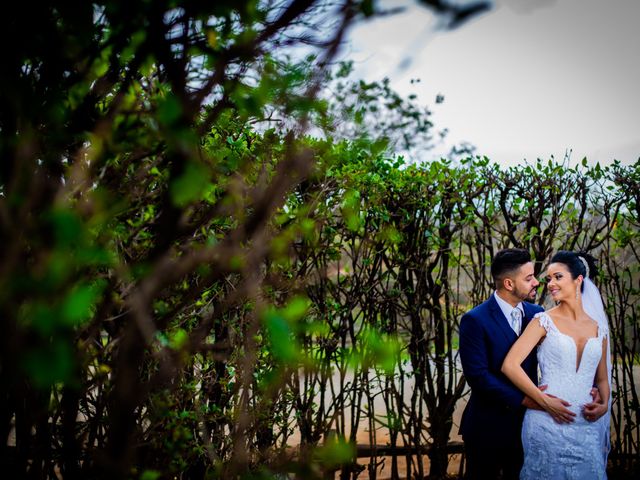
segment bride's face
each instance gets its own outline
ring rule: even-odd
[[[559,302],[565,300],[576,299],[576,292],[580,285],[580,277],[576,279],[573,278],[567,266],[562,263],[551,263],[548,268],[546,278],[547,288],[554,301]]]

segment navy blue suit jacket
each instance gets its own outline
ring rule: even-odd
[[[459,350],[464,376],[471,389],[471,394],[461,420],[460,432],[465,440],[486,441],[497,447],[504,446],[513,446],[515,442],[521,443],[521,430],[525,407],[521,406],[525,395],[507,379],[501,371],[503,361],[517,337],[500,308],[493,294],[489,299],[464,315],[461,320],[459,334]],[[537,386],[537,362],[535,350],[522,363],[523,369]],[[522,332],[535,313],[543,311],[542,307],[523,301],[524,314]]]

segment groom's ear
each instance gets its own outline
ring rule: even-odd
[[[502,282],[505,289],[509,291],[513,291],[514,285],[514,283],[512,279],[508,278],[504,278]]]

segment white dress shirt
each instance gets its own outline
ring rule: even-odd
[[[497,292],[494,292],[494,296],[501,310],[508,321],[511,327],[518,336],[521,332],[516,330],[513,325],[512,320],[511,314],[514,309],[519,309],[521,314],[520,330],[524,319],[524,311],[523,307],[522,302],[519,303],[514,307],[510,304],[501,298]]]

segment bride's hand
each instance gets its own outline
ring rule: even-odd
[[[553,395],[545,394],[544,397],[544,408],[552,417],[556,422],[561,424],[566,423],[571,423],[574,421],[575,413],[565,407],[572,405],[570,403]]]

